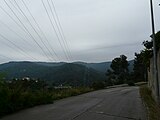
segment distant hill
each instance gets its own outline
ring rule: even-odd
[[[74,63],[86,66],[86,67],[91,68],[103,73],[106,73],[107,70],[110,69],[111,62],[106,62],[96,63],[92,63],[78,62],[74,62]],[[130,60],[129,62],[128,60],[129,66],[128,68],[131,73],[133,70],[133,66],[134,60]]]
[[[106,78],[105,73],[110,67],[111,62],[94,63],[76,62],[71,63],[59,62],[58,63],[54,62],[52,63],[51,61],[50,63],[46,62],[28,62],[25,61],[21,62],[11,62],[3,64],[0,65],[0,72],[5,73],[6,75],[6,79],[20,78],[27,77],[38,79],[41,79],[46,81],[49,83],[53,83],[57,85],[61,84],[76,85],[82,85],[86,84],[86,85],[90,84],[95,81],[101,80],[105,80]],[[133,61],[129,61],[130,64],[129,69],[131,72],[133,68]]]
[[[34,62],[8,62],[10,63],[1,64],[0,67],[0,72],[5,73],[7,74],[6,79],[20,78],[27,77],[45,80],[49,83],[53,83],[59,85],[59,84],[76,85],[86,85],[90,84],[95,81],[100,80],[105,80],[105,74],[102,73],[91,68],[87,68],[86,66],[78,64],[72,63],[52,63]]]
[[[111,62],[106,62],[96,63],[92,63],[78,62],[74,62],[77,64],[85,65],[86,67],[94,69],[100,72],[104,73],[109,69],[110,69]]]
[[[127,63],[129,63],[129,67],[128,68],[130,72],[133,72],[134,62],[134,60],[131,60]]]

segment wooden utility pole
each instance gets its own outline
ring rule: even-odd
[[[152,33],[153,47],[153,57],[154,71],[154,76],[155,90],[156,90],[155,93],[156,91],[157,102],[160,102],[159,99],[159,83],[158,76],[157,61],[157,55],[156,46],[155,33],[154,18],[153,3],[153,2],[154,1],[150,0],[151,14],[151,19],[152,29]]]

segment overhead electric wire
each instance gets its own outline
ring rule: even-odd
[[[48,5],[52,15],[55,22],[55,24],[57,28],[59,34],[61,38],[63,43],[66,50],[67,51],[68,51],[67,54],[67,55],[71,57],[71,54],[69,53],[68,52],[70,52],[69,48],[67,47],[67,43],[64,37],[64,33],[63,35],[62,30],[60,26],[60,21],[57,20],[60,20],[56,17],[59,17],[57,15],[55,16],[51,6],[49,2],[49,0],[47,0]],[[55,12],[55,7],[54,10]],[[53,3],[53,2],[52,1],[52,3]],[[53,7],[54,7],[54,6],[53,5]]]
[[[59,58],[57,54],[53,48],[52,48],[51,44],[50,44],[48,39],[47,38],[45,34],[42,30],[40,26],[31,12],[24,1],[25,0],[21,0],[28,12],[34,21],[38,28],[40,32],[41,32],[45,39],[47,43],[50,47],[53,52],[55,54],[53,55],[51,51],[50,53],[53,57],[54,56],[55,55],[57,58],[59,61]]]
[[[9,16],[11,20],[15,22],[15,24],[19,27],[26,33],[26,31],[22,28],[24,27],[20,27],[22,26],[9,14],[6,10],[5,12],[5,8],[4,10],[2,6],[0,6],[0,7],[4,12],[5,13]],[[4,25],[10,30],[20,37],[21,36],[17,34],[19,33],[17,33],[13,30],[7,25],[3,22],[2,21],[0,22]],[[29,42],[25,40],[26,42],[30,44]],[[23,39],[22,36],[21,38]],[[37,60],[37,59],[36,58],[36,60]]]
[[[0,5],[1,11],[2,9],[4,13],[8,15],[11,20],[14,21],[15,24],[19,27],[26,33],[26,31],[14,18],[1,6]]]
[[[8,4],[6,1],[7,0],[4,0],[5,3],[15,16],[24,28],[28,34],[33,40],[41,50],[47,58],[48,58],[44,50],[40,45],[29,31],[24,24],[16,14]]]
[[[44,0],[41,0],[46,11],[49,19],[54,30],[61,46],[62,47],[66,58],[69,60],[69,53],[68,55],[66,51],[65,52],[66,47],[68,50],[66,43],[68,42],[64,41],[63,42],[63,46],[60,40],[59,35],[57,34],[59,33],[62,39],[62,41],[65,37],[63,31],[63,30],[59,21],[58,14],[57,16],[56,10],[55,13],[57,17],[57,21],[56,22],[56,17],[55,17],[51,7],[49,3],[49,5],[50,9],[55,21],[58,31],[58,33],[57,33],[56,29],[53,23],[46,7],[43,1]],[[18,20],[20,23],[20,24],[8,13],[0,6],[3,11],[19,26],[23,31],[24,29],[24,32],[28,32],[27,33],[41,49],[44,54],[45,52],[41,46],[40,47],[40,43],[39,46],[37,41],[36,43],[36,40],[23,23],[18,16],[9,5],[6,1],[7,0],[4,0],[4,1],[9,8]],[[33,26],[31,22],[29,20],[25,14],[19,6],[15,0],[13,1],[16,3],[17,7],[15,7],[15,5],[9,0],[12,5],[19,13],[25,17],[31,26],[34,31],[38,36],[40,39],[41,37],[41,41],[46,48],[47,49],[50,51],[48,47],[46,46],[44,42],[42,42],[42,38]],[[34,17],[31,13],[24,1],[25,0],[22,0],[22,1],[26,8],[29,13],[33,19],[38,28],[38,29],[43,35],[49,45],[50,45],[48,40],[47,39],[45,35],[41,29],[39,25]],[[55,7],[54,5],[53,2],[54,1],[51,1],[53,5],[52,6],[54,6],[54,9],[55,11]],[[21,36],[16,33],[16,35],[17,35],[22,38]],[[59,55],[55,54],[57,58],[59,57],[57,56]],[[10,30],[15,33],[11,28]],[[18,10],[17,8],[18,6]],[[64,48],[65,46],[65,50]],[[54,51],[53,49],[52,51]],[[46,53],[45,55],[47,55]],[[52,55],[53,57],[53,54]]]
[[[23,15],[15,5],[13,2],[11,2],[11,0],[8,0],[10,2],[10,4],[12,4],[13,7],[23,16]],[[13,1],[13,0],[12,1]]]
[[[10,60],[14,60],[10,58],[10,57],[0,54],[0,57],[6,58]]]
[[[25,28],[21,26],[9,13],[1,6],[0,7],[3,11],[5,13],[9,16],[12,21],[14,21],[15,24],[19,27],[26,33],[26,31],[29,36],[28,32],[24,29]],[[8,29],[10,29],[12,32],[13,30],[11,30],[11,28],[8,27]],[[26,42],[29,43],[31,45],[28,41]],[[17,33],[16,34],[19,36]],[[30,35],[30,37],[31,37],[31,36]],[[25,39],[25,41],[26,41],[26,40]]]
[[[71,53],[70,48],[66,39],[63,28],[62,27],[58,14],[56,10],[55,4],[54,4],[53,0],[51,0],[51,4],[55,13],[55,17],[57,20],[59,27],[59,28],[61,32],[61,34],[63,38],[67,48],[71,57],[72,59],[73,57]],[[53,15],[54,17],[54,14]]]
[[[31,46],[33,46],[24,38],[23,38],[21,34],[16,32],[17,31],[15,31],[2,21],[0,20],[1,25],[2,24],[11,31],[19,37],[21,41],[22,39],[23,43],[24,41]]]
[[[41,42],[47,50],[50,54],[51,53],[49,49],[44,42],[42,38],[32,24],[28,18],[18,4],[16,0],[13,0],[18,8],[26,19],[33,30],[37,35],[41,41]],[[48,59],[51,60],[49,56],[45,53]],[[55,61],[55,58],[54,59]]]
[[[55,33],[60,45],[62,48],[65,56],[68,61],[69,61],[69,57],[68,57],[63,45],[62,44],[58,34],[54,25],[52,21],[48,11],[45,5],[43,0],[41,0],[43,6],[46,12],[52,27]]]
[[[20,52],[21,50],[21,54],[22,52],[24,56],[27,56],[35,60],[38,60],[27,53],[25,52],[27,51],[25,51],[20,47],[10,40],[6,38],[6,37],[1,34],[0,33],[0,37],[7,41],[18,49],[19,49]]]

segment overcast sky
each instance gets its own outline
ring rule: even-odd
[[[114,58],[122,54],[126,55],[128,58],[130,60],[134,58],[134,53],[139,51],[143,49],[142,42],[145,40],[150,40],[149,36],[151,33],[150,9],[149,2],[151,0],[52,0],[55,6],[59,21],[61,25],[57,29],[52,12],[53,11],[55,16],[54,8],[50,0],[48,6],[47,0],[43,0],[45,6],[45,7],[44,7],[41,0],[2,0],[0,2],[0,63],[11,61],[47,61],[74,61],[95,62],[110,61]],[[155,19],[156,31],[160,30],[160,6],[158,6],[160,0],[154,0],[154,7]],[[45,8],[46,6],[47,10],[52,22],[50,22],[49,18],[46,13]],[[23,3],[23,1],[25,2],[31,14],[27,11],[27,9]],[[52,11],[49,6],[49,4],[52,8]],[[54,26],[56,31],[55,33]],[[58,32],[61,31],[61,34]],[[58,36],[57,38],[56,33]]]

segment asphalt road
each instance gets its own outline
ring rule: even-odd
[[[36,107],[21,111],[15,114],[10,115],[5,117],[1,119],[0,120],[147,120],[146,117],[145,110],[140,97],[139,92],[139,88],[137,87],[123,87],[119,88],[115,88],[96,91],[74,97],[67,98],[56,102],[54,104],[38,106]]]

